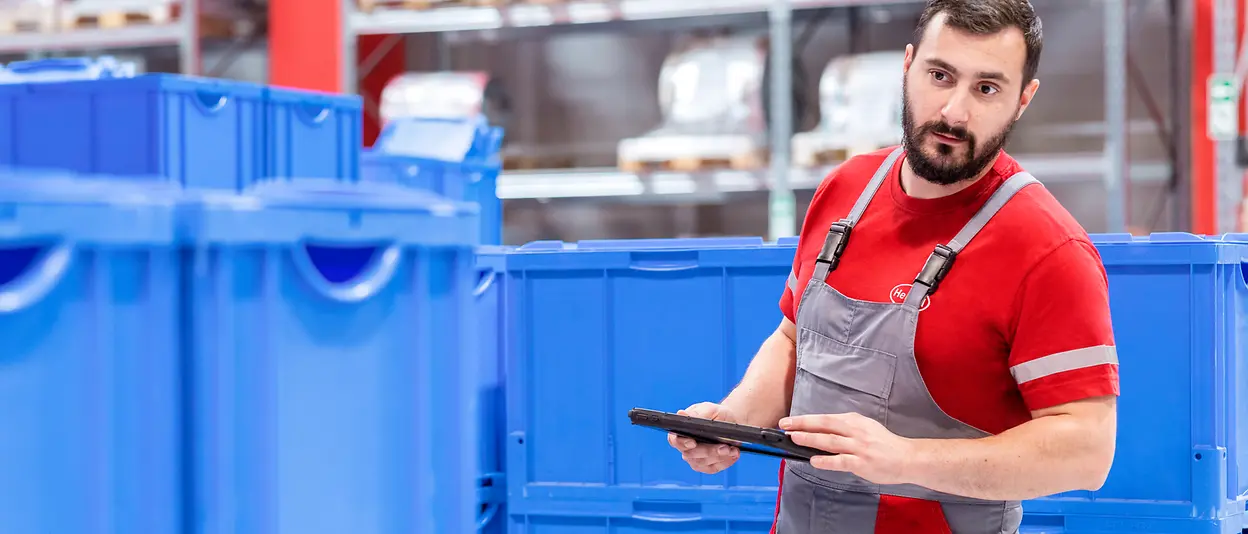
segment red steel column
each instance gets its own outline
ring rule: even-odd
[[[1209,79],[1213,72],[1214,0],[1195,0],[1192,22],[1191,93],[1191,191],[1192,232],[1198,234],[1217,234],[1217,192],[1214,142],[1209,138],[1207,114]]]
[[[270,65],[269,81],[274,85],[331,92],[342,92],[345,86],[342,79],[343,54],[344,50],[342,17],[343,13],[342,2],[351,0],[269,0],[270,27],[269,46]]]

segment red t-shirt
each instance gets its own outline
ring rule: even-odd
[[[936,293],[924,302],[918,323],[915,353],[919,369],[935,401],[949,416],[994,435],[1031,419],[1030,411],[1092,397],[1118,394],[1118,366],[1104,363],[1017,382],[1010,368],[1041,357],[1081,349],[1113,345],[1106,275],[1098,253],[1084,230],[1044,187],[1033,185],[1016,194],[962,251]],[[904,158],[899,158],[854,229],[837,269],[826,279],[829,285],[852,299],[900,302],[935,246],[949,242],[1006,179],[1023,169],[1003,151],[991,170],[975,184],[955,194],[935,199],[910,198],[900,187],[900,171]],[[784,314],[793,322],[799,303],[830,225],[846,216],[891,148],[850,159],[831,173],[816,190],[803,225],[794,265],[796,291],[786,288],[779,304]],[[901,532],[888,526],[895,517],[899,525],[934,504],[889,498],[882,501],[877,533]]]

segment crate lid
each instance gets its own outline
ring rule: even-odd
[[[1091,239],[1106,266],[1131,265],[1192,265],[1239,264],[1248,261],[1248,234],[1226,234],[1214,236],[1204,236],[1181,232],[1165,232],[1141,236],[1122,233],[1110,234],[1090,234]]]
[[[211,108],[218,105],[222,99],[234,97],[258,100],[263,97],[265,86],[255,83],[176,74],[145,74],[127,78],[112,78],[92,80],[73,80],[30,83],[0,84],[0,92],[39,93],[118,92],[149,91],[162,90],[186,93],[193,92],[206,107]]]
[[[479,243],[479,208],[476,204],[451,200],[429,192],[386,183],[348,183],[325,179],[298,179],[262,182],[238,194],[222,191],[187,191],[185,204],[188,214],[186,230],[188,238],[199,241],[238,243],[246,242],[283,243],[308,240],[343,242],[387,241],[404,244],[427,245],[474,246]]]
[[[767,243],[760,237],[716,237],[712,238],[598,240],[587,240],[571,243],[556,241],[537,241],[507,251],[507,268],[530,270],[627,269],[642,271],[675,271],[699,268],[730,267],[791,267],[796,241],[787,239],[785,243]]]
[[[393,119],[385,125],[372,149],[368,152],[385,155],[415,158],[450,163],[479,163],[489,161],[497,163],[503,136],[502,128],[490,126],[484,116],[465,118],[407,117]]]
[[[77,243],[153,245],[170,244],[175,241],[177,203],[181,194],[179,189],[159,182],[97,176],[86,177],[54,172],[18,172],[0,170],[0,243],[24,241],[61,241]]]

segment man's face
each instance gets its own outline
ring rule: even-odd
[[[1023,33],[1014,27],[991,35],[978,36],[945,26],[943,13],[932,19],[918,49],[907,47],[903,85],[903,130],[908,162],[917,175],[933,183],[949,185],[976,177],[988,166],[1007,141],[1014,124],[1034,95],[1039,82],[1031,81],[1024,91],[1023,70],[1027,53]]]

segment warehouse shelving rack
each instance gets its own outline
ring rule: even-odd
[[[116,28],[90,28],[54,31],[35,31],[4,34],[0,35],[0,54],[25,54],[33,58],[47,53],[81,53],[90,54],[105,50],[134,49],[152,47],[176,47],[179,51],[180,71],[187,74],[197,74],[200,69],[200,41],[198,20],[199,0],[179,0],[181,16],[164,25],[137,24]]]
[[[770,236],[775,237],[793,235],[797,229],[793,190],[815,187],[827,169],[795,169],[790,163],[790,141],[794,129],[789,115],[781,111],[791,107],[791,68],[793,11],[806,9],[912,3],[918,0],[655,0],[575,1],[569,3],[450,7],[426,10],[387,10],[365,13],[356,9],[354,1],[342,1],[343,40],[347,49],[343,55],[342,78],[351,92],[361,75],[354,46],[359,35],[429,33],[621,22],[766,12],[769,22],[771,65],[770,75],[772,124],[770,168],[765,172],[724,171],[700,173],[661,173],[640,175],[607,168],[567,170],[506,172],[499,180],[499,194],[504,198],[608,197],[618,201],[653,202],[713,199],[730,192],[767,190],[770,194]],[[1126,151],[1126,0],[1100,0],[1106,13],[1104,33],[1106,70],[1107,128],[1102,154],[1064,154],[1031,158],[1026,164],[1041,176],[1070,180],[1101,180],[1107,193],[1106,212],[1110,231],[1126,231],[1125,178],[1128,174]],[[1133,181],[1169,180],[1171,170],[1152,165],[1130,169]],[[1234,10],[1230,2],[1218,8]]]

